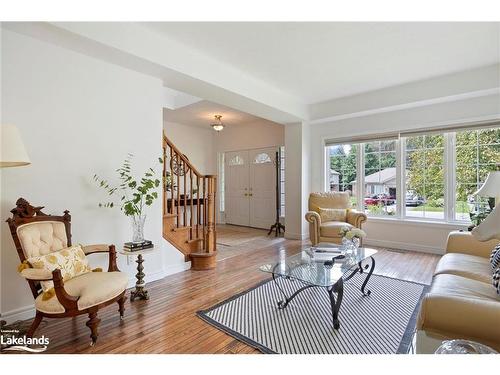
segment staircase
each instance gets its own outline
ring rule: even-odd
[[[163,140],[163,180],[164,184],[163,205],[163,237],[185,255],[185,261],[191,261],[191,267],[195,270],[205,270],[215,268],[216,262],[216,212],[215,208],[216,176],[210,175],[203,175],[191,164],[186,156],[180,152],[174,144],[164,135]]]

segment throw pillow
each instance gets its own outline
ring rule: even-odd
[[[321,208],[320,209],[320,217],[322,222],[335,221],[346,222],[347,209],[343,209]]]
[[[497,268],[493,275],[492,281],[498,295],[499,294],[500,296],[500,268]]]
[[[500,267],[500,244],[498,244],[492,251],[491,255],[490,256],[490,262],[492,270],[494,270]]]
[[[59,268],[64,281],[66,281],[77,276],[91,271],[85,254],[80,246],[72,246],[46,255],[33,257],[28,259],[28,263],[35,269],[44,269],[51,272]],[[46,292],[53,288],[53,281],[42,281],[40,283],[43,291]]]
[[[497,204],[490,214],[481,222],[479,226],[475,227],[472,231],[472,235],[479,241],[486,241],[497,238],[500,238],[500,205]]]

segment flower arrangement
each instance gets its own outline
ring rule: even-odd
[[[346,226],[340,230],[340,235],[344,238],[349,239],[347,240],[360,239],[366,237],[366,233],[362,230],[358,228],[352,228],[352,229]]]

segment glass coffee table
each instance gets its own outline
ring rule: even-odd
[[[285,309],[292,300],[300,293],[309,288],[318,287],[327,289],[330,300],[334,329],[340,329],[339,313],[344,291],[343,284],[356,275],[367,273],[360,289],[361,293],[365,296],[371,295],[371,291],[366,289],[367,284],[375,268],[375,260],[373,256],[377,251],[373,249],[362,247],[358,248],[355,252],[347,254],[336,245],[328,244],[319,244],[314,247],[306,247],[299,253],[292,256],[286,257],[284,252],[280,253],[280,260],[276,263],[264,264],[259,269],[264,272],[271,273],[274,282],[285,298],[277,303],[280,309]],[[279,277],[288,280],[296,280],[301,283],[301,287],[289,296],[285,292],[278,282]]]

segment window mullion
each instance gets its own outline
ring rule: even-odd
[[[364,143],[360,143],[357,149],[357,184],[358,188],[356,193],[357,195],[358,208],[360,212],[365,212],[364,197],[365,192],[364,175]]]
[[[398,218],[404,218],[406,214],[405,204],[406,188],[405,189],[406,177],[404,172],[406,168],[404,149],[405,145],[405,138],[401,138],[396,141],[396,187],[397,185],[396,193],[397,211],[396,213]]]
[[[455,133],[445,133],[445,144],[444,165],[445,191],[444,202],[446,213],[445,221],[455,221],[456,213],[456,206],[455,202],[456,190],[456,148]]]

